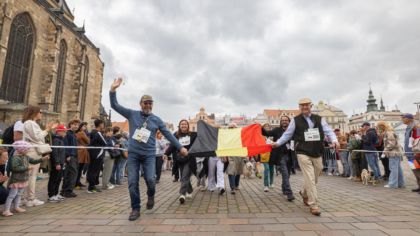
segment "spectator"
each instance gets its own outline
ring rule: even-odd
[[[66,150],[62,148],[53,148],[51,153],[50,164],[51,168],[50,171],[50,175],[48,183],[48,192],[49,202],[57,202],[61,201],[65,198],[59,194],[59,188],[63,174],[63,169],[65,162],[66,154]],[[55,131],[56,132],[53,138],[52,142],[53,146],[64,146],[64,139],[66,135],[67,128],[63,125],[58,125]]]
[[[410,143],[410,139],[412,138],[416,138],[416,136],[420,136],[420,134],[417,132],[418,128],[414,128],[419,126],[414,121],[414,116],[411,114],[407,113],[402,116],[402,120],[405,125],[407,125],[405,133],[404,146],[404,151],[406,152],[406,156],[408,160],[413,173],[416,179],[417,183],[417,188],[411,190],[414,192],[418,192],[420,195],[420,161],[419,154],[415,156],[413,153],[409,153],[413,151],[412,150]]]
[[[389,159],[389,163],[390,173],[389,180],[388,184],[383,187],[391,188],[403,188],[405,184],[404,181],[403,171],[401,166],[402,156],[402,148],[398,141],[399,139],[393,130],[393,128],[387,123],[383,121],[379,121],[377,125],[379,133],[383,138],[383,144],[384,148],[382,156],[382,159]]]
[[[381,175],[378,163],[378,157],[376,147],[375,147],[378,142],[378,137],[375,129],[370,127],[370,123],[366,122],[362,125],[363,130],[362,143],[362,149],[366,151],[364,154],[369,166],[373,172],[374,174],[374,178],[376,182],[379,181]]]
[[[39,122],[42,118],[42,113],[40,107],[34,106],[28,106],[24,113],[22,121],[24,125],[23,130],[23,140],[27,141],[30,144],[39,146],[35,147],[31,147],[26,155],[35,160],[38,160],[42,158],[42,155],[48,154],[48,153],[44,153],[40,146],[45,145],[45,138],[51,130],[55,128],[58,125],[54,122],[48,123],[45,130],[41,130],[41,129],[37,122]],[[40,163],[36,164],[30,164],[28,184],[26,190],[25,189],[26,205],[27,207],[31,207],[41,205],[45,203],[36,198],[36,181],[37,175],[39,171]],[[50,152],[51,150],[47,150]]]
[[[65,162],[66,167],[63,173],[62,195],[67,198],[72,198],[78,196],[74,191],[76,184],[78,173],[78,161],[77,152],[78,154],[77,148],[65,148],[66,158]],[[68,146],[77,147],[77,138],[75,132],[79,129],[80,121],[78,120],[73,120],[69,122],[67,133],[64,140],[65,145]]]
[[[90,141],[90,139],[86,132],[87,128],[87,124],[86,122],[82,122],[79,126],[78,130],[76,130],[76,135],[77,143],[79,147],[77,151],[78,162],[79,164],[78,169],[78,173],[76,181],[76,189],[80,189],[84,187],[86,187],[87,186],[81,183],[81,179],[83,171],[90,161],[89,153],[87,149],[83,148],[79,148],[81,147],[85,147],[89,145]]]
[[[341,133],[340,129],[335,129],[334,132],[336,135],[340,145],[341,150],[339,151],[338,152],[339,158],[341,161],[343,167],[343,171],[342,176],[345,177],[350,177],[351,174],[350,167],[348,160],[348,151],[346,150],[347,148],[347,138]]]

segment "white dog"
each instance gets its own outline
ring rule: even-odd
[[[254,168],[252,163],[249,160],[245,165],[243,169],[243,173],[244,177],[248,178],[252,178],[250,177],[253,176],[253,171],[254,173],[253,168]]]
[[[365,185],[369,185],[367,184],[372,183],[373,186],[374,184],[375,186],[376,182],[373,177],[372,174],[373,174],[372,172],[367,170],[368,169],[363,169],[361,173],[362,184],[363,183]]]

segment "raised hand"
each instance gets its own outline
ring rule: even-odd
[[[120,86],[123,80],[120,76],[119,78],[115,79],[111,86],[111,91],[114,92],[115,92],[118,87]]]

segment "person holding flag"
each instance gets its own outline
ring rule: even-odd
[[[152,113],[154,99],[149,95],[142,96],[140,102],[140,110],[134,110],[123,107],[117,102],[116,91],[120,86],[122,82],[122,78],[118,78],[112,83],[109,95],[112,108],[128,120],[129,124],[129,134],[128,159],[127,163],[128,175],[128,183],[132,210],[128,220],[133,221],[140,217],[140,201],[139,176],[140,166],[143,166],[144,177],[147,187],[148,200],[146,206],[148,210],[154,207],[155,183],[156,147],[156,132],[159,130],[168,141],[179,151],[181,156],[187,156],[188,152],[168,130],[162,120],[157,116]]]
[[[339,149],[339,144],[336,136],[325,120],[319,115],[312,114],[311,110],[312,106],[312,101],[308,98],[299,99],[299,107],[301,114],[293,118],[287,129],[280,138],[276,142],[272,144],[273,148],[277,148],[283,145],[290,140],[293,139],[299,165],[303,173],[304,179],[304,184],[303,191],[300,191],[304,204],[310,207],[311,214],[318,216],[321,214],[319,207],[316,185],[323,168],[322,157],[324,135],[328,136],[332,142],[334,148]]]

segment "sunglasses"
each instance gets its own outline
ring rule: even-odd
[[[146,101],[142,103],[145,105],[153,105],[153,102],[151,101]]]

